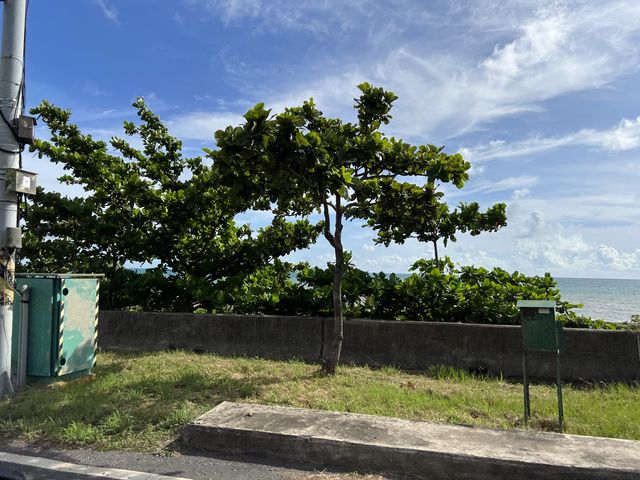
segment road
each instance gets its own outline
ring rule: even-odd
[[[209,456],[200,451],[186,450],[169,454],[157,455],[132,452],[98,452],[86,449],[63,450],[13,443],[0,446],[1,452],[45,459],[43,463],[38,466],[38,460],[28,461],[29,465],[8,462],[0,456],[0,480],[38,480],[101,479],[158,480],[163,478],[153,475],[135,474],[135,472],[144,472],[169,477],[180,477],[195,480],[378,480],[393,480],[397,478],[349,474],[334,474],[304,470],[301,465],[270,464],[261,459],[250,457]],[[57,471],[46,467],[51,464],[45,460],[54,460],[75,465],[75,471]],[[110,469],[121,469],[132,471],[128,474],[105,473]],[[81,474],[77,466],[101,467]]]

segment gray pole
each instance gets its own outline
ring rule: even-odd
[[[26,385],[27,374],[28,344],[28,330],[30,302],[30,290],[28,285],[23,285],[20,290],[20,314],[18,350],[17,367],[15,386],[16,389],[24,388]],[[17,332],[13,332],[14,336]]]
[[[7,168],[19,168],[19,145],[10,124],[21,114],[21,87],[23,83],[24,61],[24,44],[26,13],[26,0],[4,0],[2,28],[2,40],[0,66],[0,109],[4,118],[0,117],[0,278],[6,280],[0,284],[0,397],[14,392],[11,380],[11,358],[13,311],[13,289],[15,285],[15,249],[7,246],[7,227],[17,227],[18,200],[16,192],[7,192],[5,184],[6,172]]]

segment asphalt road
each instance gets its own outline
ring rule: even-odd
[[[38,447],[20,444],[0,445],[0,451],[22,455],[41,457],[74,464],[99,467],[121,469],[199,480],[311,480],[322,479],[337,480],[382,479],[382,477],[333,474],[329,475],[307,470],[302,465],[265,463],[264,459],[249,457],[210,456],[201,451],[186,450],[168,455],[157,455],[132,452],[99,452],[83,449],[66,450]],[[113,480],[114,477],[76,474],[52,471],[30,466],[12,464],[0,461],[0,480],[33,480],[106,479]]]
[[[215,458],[184,453],[165,456],[127,452],[99,452],[88,450],[56,450],[27,447],[9,448],[2,447],[3,451],[25,455],[43,457],[69,463],[91,466],[113,468],[152,473],[168,476],[183,477],[195,480],[213,479],[222,480],[237,480],[241,479],[254,480],[283,480],[303,476],[303,472],[288,468],[268,465],[236,459]],[[23,480],[86,478],[109,478],[64,473],[21,465],[0,463],[0,480],[4,480],[3,474],[10,480]],[[19,476],[16,472],[23,472],[23,477]],[[14,472],[14,477],[8,474]]]

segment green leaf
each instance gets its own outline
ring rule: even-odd
[[[352,182],[352,175],[350,171],[348,170],[343,166],[342,168],[341,166],[341,174],[343,179],[347,184],[351,184]]]

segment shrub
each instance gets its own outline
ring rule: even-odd
[[[556,301],[560,320],[569,328],[620,328],[615,324],[579,315],[572,310],[582,306],[563,301],[554,279],[548,273],[543,276],[527,276],[519,272],[510,273],[500,268],[488,269],[472,266],[456,266],[447,256],[437,263],[433,260],[419,260],[411,268],[412,273],[404,279],[395,274],[371,273],[355,268],[348,254],[343,286],[344,315],[353,318],[384,319],[495,324],[519,324],[520,318],[516,304],[518,300],[548,299]],[[279,261],[230,287],[231,283],[226,284],[227,290],[221,290],[223,311],[252,314],[313,315],[328,316],[332,315],[332,296],[333,266],[329,263],[325,269],[302,263],[295,265]]]

